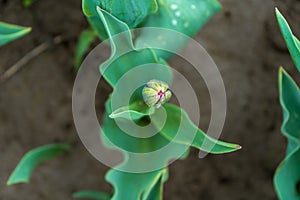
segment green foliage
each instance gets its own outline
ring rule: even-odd
[[[132,0],[124,1],[102,0],[82,0],[83,11],[94,30],[85,30],[80,36],[76,52],[75,63],[77,70],[85,53],[97,35],[103,40],[108,38],[111,49],[111,57],[100,66],[100,71],[104,78],[113,88],[113,92],[107,102],[102,128],[102,137],[104,144],[108,147],[120,150],[124,155],[125,159],[120,165],[110,170],[106,176],[106,180],[113,185],[114,189],[113,197],[102,192],[90,191],[82,191],[74,194],[75,198],[109,199],[116,200],[162,200],[163,183],[168,179],[168,162],[175,158],[185,159],[188,154],[190,146],[215,154],[226,153],[240,149],[239,145],[222,142],[208,136],[191,122],[186,112],[177,106],[166,103],[159,108],[146,105],[143,99],[141,83],[148,82],[153,79],[158,80],[170,85],[173,77],[172,71],[165,59],[172,54],[154,49],[163,40],[165,45],[177,52],[186,44],[187,40],[177,40],[171,35],[159,33],[155,34],[142,30],[139,34],[135,35],[135,42],[134,44],[131,29],[141,27],[150,27],[167,28],[191,36],[195,35],[208,19],[221,8],[217,0],[189,0],[185,1],[173,0]],[[49,145],[33,150],[26,154],[9,179],[7,184],[12,184],[20,182],[28,182],[31,172],[38,164],[70,149],[68,145]],[[172,143],[172,147],[167,152],[156,157],[151,162],[159,166],[155,171],[139,173],[125,172],[121,169],[135,165],[139,166],[149,164],[149,160],[142,163],[135,154],[154,152]],[[141,136],[147,133],[134,129],[131,124],[146,126],[149,122],[152,129],[156,131],[154,135],[149,137],[137,137],[130,135],[118,126],[121,125],[132,132],[136,132]],[[144,66],[141,74],[139,66]],[[125,73],[127,79],[123,80]],[[166,122],[161,118],[165,116]]]
[[[145,194],[141,197],[144,198],[146,200],[161,200],[163,197],[163,188],[164,176],[163,174],[151,189],[149,192],[149,194]]]
[[[148,81],[154,79],[163,81],[169,84],[171,83],[172,75],[170,68],[165,61],[157,56],[155,51],[150,48],[140,49],[137,50],[132,41],[132,36],[128,25],[101,8],[97,8],[99,16],[109,38],[112,51],[111,57],[99,67],[102,74],[107,81],[114,89],[110,99],[106,102],[106,112],[102,126],[103,138],[104,143],[109,147],[121,150],[125,154],[126,160],[116,169],[111,169],[107,174],[106,178],[114,187],[114,191],[113,200],[126,199],[141,199],[146,200],[162,198],[162,185],[166,178],[163,174],[166,168],[151,172],[145,173],[130,173],[117,170],[124,167],[141,163],[133,156],[125,151],[136,153],[146,153],[153,152],[162,148],[171,143],[173,148],[166,155],[165,153],[154,159],[156,163],[161,163],[166,167],[168,161],[179,156],[185,157],[188,151],[186,149],[190,145],[202,150],[217,154],[231,152],[240,149],[239,145],[222,142],[216,140],[208,136],[194,125],[182,109],[174,105],[166,104],[159,109],[154,110],[146,106],[143,102],[141,90],[135,91],[134,97],[130,99],[130,102],[126,101],[127,95],[134,92],[129,89],[140,81],[136,80]],[[163,127],[159,133],[150,137],[134,137],[126,133],[118,126],[121,124],[123,128],[137,133],[142,136],[143,132],[139,132],[130,124],[133,120],[137,123],[147,125],[145,116],[149,117],[153,123],[154,129],[159,130]],[[163,66],[156,68],[153,66],[145,67],[143,74],[135,74],[131,77],[128,72],[133,70],[138,66],[154,62]],[[162,122],[161,118],[163,110],[166,110],[167,118],[165,124],[161,124]],[[129,77],[127,81],[123,81],[122,84],[118,83],[122,78],[124,74]],[[115,108],[113,106],[112,100],[116,101],[119,107]],[[174,137],[177,135],[182,135],[179,137]],[[186,153],[183,156],[184,149]]]
[[[25,27],[23,27],[6,23],[2,22],[0,22],[0,46],[7,44],[7,43],[17,39],[25,35],[31,31],[31,28]]]
[[[279,73],[279,85],[280,101],[283,111],[283,122],[281,130],[283,134],[287,137],[288,141],[288,145],[285,159],[281,163],[277,169],[274,178],[274,184],[278,195],[280,199],[285,200],[300,200],[300,173],[299,169],[300,159],[300,90],[298,86],[283,68],[280,68]],[[276,8],[276,13],[279,25],[282,33],[287,44],[289,50],[294,61],[300,71],[300,54],[299,41],[292,33],[286,21],[279,11]]]
[[[104,0],[100,0],[98,6],[112,15],[115,16],[120,20],[124,22],[131,28],[137,27],[149,14],[154,13],[157,11],[157,5],[156,0],[142,0],[144,1],[136,0],[118,1]]]
[[[285,159],[281,163],[276,171],[274,178],[274,182],[278,195],[280,199],[296,200],[300,199],[300,193],[299,189],[300,177],[299,165],[300,161],[300,100],[300,91],[296,84],[282,67],[279,71],[279,80],[280,102],[282,106],[283,110],[284,118],[282,128],[282,133],[287,137],[288,141],[288,146]]]
[[[195,126],[188,116],[187,113],[177,106],[167,103],[164,106],[167,112],[168,117],[163,128],[160,132],[162,135],[170,141],[194,147],[210,153],[219,154],[235,151],[242,147],[239,145],[222,142],[214,139],[205,134],[204,132]],[[159,123],[159,119],[153,117],[154,124]],[[188,141],[192,141],[191,143]],[[206,143],[202,142],[206,141]],[[175,137],[180,136],[181,137]]]
[[[91,25],[96,31],[101,39],[104,40],[108,38],[108,37],[103,24],[101,20],[99,19],[97,11],[97,6],[103,9],[125,23],[131,28],[135,28],[138,25],[151,13],[156,12],[157,8],[156,0],[131,0],[123,1],[101,0],[83,0],[82,5],[83,11]]]
[[[124,101],[122,97],[126,95],[126,93],[130,93],[130,91],[126,90],[127,86],[122,85],[122,90],[115,85],[122,76],[134,67],[146,63],[158,61],[150,59],[148,54],[142,54],[143,50],[138,51],[134,49],[129,29],[126,25],[105,11],[99,8],[99,15],[104,24],[111,40],[112,55],[110,59],[101,66],[101,71],[106,79],[115,89],[112,96],[116,95],[120,102]],[[108,113],[106,115],[103,126],[103,131],[110,140],[115,142],[116,145],[130,151],[136,151],[140,152],[142,148],[142,152],[150,152],[163,146],[173,138],[172,134],[176,134],[178,128],[175,123],[180,123],[180,108],[176,109],[171,106],[167,106],[167,112],[169,110],[168,120],[170,118],[170,124],[167,120],[164,137],[170,140],[165,140],[159,135],[154,136],[152,142],[149,138],[145,139],[135,138],[129,136],[120,129],[118,127],[109,117],[115,118],[115,113],[120,113],[120,109],[124,114],[124,109],[126,105],[111,112],[110,100],[106,107]],[[164,74],[160,72],[155,74],[155,70],[151,69],[146,74],[146,78],[151,79],[155,78],[161,80],[165,80],[167,76],[166,82],[169,83],[172,76],[168,73]],[[148,110],[142,104],[141,109],[134,110],[137,104],[141,104],[139,100],[131,104],[132,108],[126,112],[129,113],[136,113],[135,117],[144,116]],[[224,143],[219,143],[221,147],[223,145],[227,148],[226,150],[221,148],[220,153],[228,152],[236,150],[240,148],[239,146]],[[201,131],[199,129],[199,137],[197,137],[193,145],[196,147],[200,147],[206,135]],[[119,52],[123,52],[125,46],[129,46],[130,52],[120,57],[118,56]],[[185,128],[191,127],[194,132],[195,128],[191,124],[186,115]],[[126,33],[119,37],[112,37],[121,32]],[[211,142],[215,143],[214,140],[207,137]],[[133,84],[129,81],[123,84]],[[159,123],[160,119],[156,119],[157,123]],[[125,114],[128,120],[129,115]],[[179,115],[175,114],[179,111]],[[149,149],[144,147],[152,147]],[[169,67],[165,66],[167,70]],[[150,75],[152,71],[153,76]],[[150,143],[146,145],[145,142]],[[138,56],[134,54],[139,54]]]
[[[130,28],[148,27],[167,28],[184,34],[188,36],[194,36],[205,23],[217,12],[221,9],[221,6],[217,0],[189,0],[185,1],[177,0],[146,0],[142,1],[138,0],[123,1],[101,0],[83,0],[82,7],[83,5],[83,11],[91,25],[96,31],[101,39],[103,40],[108,38],[105,25],[103,24],[103,20],[99,20],[96,7],[103,9],[113,16],[126,24]],[[180,40],[176,39],[168,32],[155,32],[144,29],[138,36],[136,40],[136,47],[140,48],[149,46],[153,47],[160,46],[158,47],[168,46],[168,49],[172,49],[176,52],[182,48],[186,43],[187,41],[181,38]],[[162,58],[168,58],[173,54],[159,50],[155,50],[158,56]]]
[[[34,168],[38,165],[43,162],[51,159],[63,153],[64,152],[69,151],[71,147],[67,144],[49,144],[51,145],[47,145],[37,148],[26,153],[17,166],[9,178],[7,182],[8,185],[10,185],[18,183],[28,183],[30,178],[30,176]]]
[[[80,66],[84,56],[87,52],[88,51],[90,46],[95,40],[97,36],[95,32],[91,29],[87,29],[81,32],[83,33],[80,34],[76,49],[76,50],[74,61],[75,69],[77,72]]]
[[[109,59],[101,65],[100,70],[107,82],[114,88],[121,77],[136,66],[151,63],[155,63],[159,64],[164,62],[157,58],[156,54],[150,49],[146,48],[142,50],[136,50],[132,42],[132,36],[128,26],[123,22],[118,19],[107,12],[98,7],[97,11],[110,39],[111,50],[112,52],[110,59]],[[156,71],[156,75],[161,74],[160,78],[166,82],[170,83],[172,76],[171,72],[169,67],[165,66],[164,71],[160,70]],[[132,84],[130,83],[123,83],[126,84]],[[128,85],[127,88],[131,88]],[[124,93],[129,91],[123,91]],[[113,37],[117,35],[117,37]]]
[[[74,199],[75,198],[82,198],[98,200],[110,200],[111,198],[109,194],[97,191],[80,191],[73,194]]]
[[[178,0],[158,0],[158,12],[153,14],[149,16],[143,25],[143,27],[151,27],[168,28],[166,29],[177,31],[184,34],[188,36],[194,36],[205,23],[217,12],[221,9],[221,6],[217,0],[184,0],[186,1]],[[137,47],[143,47],[147,46],[156,47],[167,47],[175,52],[179,50],[185,45],[187,41],[182,38],[174,38],[174,34],[168,32],[164,32],[146,29],[143,29],[140,35],[137,39],[136,44]],[[166,59],[171,55],[170,53],[163,51],[156,50],[157,54],[161,57]]]
[[[169,140],[168,140],[160,134],[155,134],[154,136],[145,138],[134,137],[126,133],[117,125],[115,120],[110,118],[108,114],[112,113],[111,106],[111,101],[109,100],[106,104],[106,112],[102,126],[102,131],[105,136],[112,144],[112,148],[120,148],[126,151],[138,153],[147,153],[152,152],[161,148],[169,143]],[[127,119],[118,119],[118,123],[128,130],[130,129],[133,133],[138,131],[129,123]],[[164,160],[163,163],[167,158],[162,157],[158,160]],[[154,114],[159,116],[158,111]],[[140,133],[141,135],[144,133]]]
[[[164,174],[166,173],[166,169],[159,170],[151,172],[145,173],[129,173],[118,171],[113,169],[108,172],[106,176],[106,180],[112,184],[115,188],[115,192],[112,200],[130,199],[135,200],[160,200],[162,196],[162,184],[164,180]]]
[[[300,43],[298,39],[294,36],[287,22],[277,8],[276,10],[276,14],[279,26],[286,43],[288,47],[290,53],[300,73]]]

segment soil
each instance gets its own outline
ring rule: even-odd
[[[73,60],[77,39],[80,32],[89,26],[81,12],[81,0],[64,0],[58,1],[44,0],[38,1],[29,8],[24,8],[19,0],[0,0],[0,20],[33,28],[32,33],[0,49],[0,73],[9,67],[34,47],[51,37],[62,34],[64,42],[35,58],[10,80],[0,86],[0,200],[11,200],[30,199],[59,200],[72,199],[72,193],[83,189],[100,190],[110,192],[112,188],[103,177],[108,168],[93,158],[83,146],[76,133],[72,117],[72,89],[75,76],[73,69]],[[286,48],[275,20],[274,7],[278,6],[291,25],[294,32],[300,37],[300,0],[275,1],[271,0],[246,0],[242,1],[230,0],[220,0],[224,9],[212,18],[195,38],[206,48],[218,66],[226,87],[228,106],[226,122],[221,139],[241,144],[244,148],[238,152],[222,155],[210,155],[202,159],[198,159],[198,151],[193,149],[186,160],[178,161],[170,166],[170,177],[165,185],[164,199],[169,200],[250,200],[257,199],[270,200],[277,199],[272,180],[276,168],[285,155],[286,140],[280,133],[282,114],[278,99],[277,75],[278,67],[282,65],[298,80],[296,70]],[[40,166],[33,173],[30,184],[23,184],[7,187],[5,183],[14,168],[24,153],[33,148],[55,142],[69,142],[73,144],[72,151]],[[200,127],[207,128],[210,117],[210,103],[206,103],[207,95],[201,84],[196,84],[195,87],[202,102]],[[103,110],[103,104],[110,90],[107,86],[98,97],[99,110]],[[191,82],[197,83],[197,78],[188,68],[181,68]],[[171,63],[181,63],[180,59],[174,58]]]

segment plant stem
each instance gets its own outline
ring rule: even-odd
[[[0,76],[0,84],[2,84],[12,77],[14,75],[31,60],[47,50],[51,47],[55,45],[59,44],[63,41],[61,36],[57,36],[50,41],[47,41],[34,48],[34,49],[29,52],[22,58],[9,68],[1,75]]]

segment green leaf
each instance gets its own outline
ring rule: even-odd
[[[158,4],[158,12],[150,15],[143,24],[143,27],[154,27],[170,29],[184,34],[188,36],[194,36],[205,23],[217,12],[221,9],[221,6],[217,0],[184,0],[186,1],[178,0],[157,0]],[[166,48],[171,49],[176,52],[180,50],[186,43],[188,37],[184,38],[185,37],[176,38],[176,35],[172,34],[171,32],[167,31],[148,29],[142,29],[140,36],[136,39],[136,47],[153,47]],[[168,58],[171,54],[167,52],[157,50],[156,52],[158,56],[164,58],[164,59]]]
[[[80,34],[76,49],[75,57],[74,62],[76,71],[78,71],[78,70],[80,66],[84,56],[87,52],[89,49],[90,45],[94,42],[97,37],[96,33],[91,29],[87,29],[81,32],[83,33]]]
[[[282,131],[284,135],[294,140],[295,141],[300,142],[300,123],[298,123],[300,119],[300,91],[297,85],[293,80],[283,68],[280,68],[279,73],[279,84],[280,102],[283,109],[284,117],[284,119],[282,127]]]
[[[168,116],[164,126],[160,132],[160,134],[170,141],[190,146],[190,145],[203,151],[215,154],[218,154],[232,152],[241,149],[240,145],[223,142],[210,137],[201,130],[195,126],[189,118],[186,112],[177,106],[167,103],[163,107],[166,109]],[[160,120],[160,118],[156,119],[154,116],[153,121],[154,123],[158,123]]]
[[[279,83],[280,101],[283,111],[283,122],[281,130],[283,134],[287,137],[288,141],[288,146],[287,150],[286,157],[281,163],[277,169],[274,178],[274,182],[276,190],[280,199],[298,200],[300,196],[300,190],[299,186],[300,180],[300,173],[299,169],[300,157],[300,89],[293,80],[283,68],[280,68],[279,73]]]
[[[104,116],[104,119],[102,127],[102,131],[106,138],[112,143],[111,147],[119,149],[126,151],[138,153],[146,153],[155,151],[161,148],[169,143],[169,141],[159,134],[155,134],[155,135],[151,137],[142,138],[132,136],[120,129],[119,125],[125,128],[122,129],[127,129],[131,131],[131,133],[135,133],[140,134],[142,137],[144,133],[133,127],[131,125],[127,119],[118,119],[119,126],[115,120],[110,118],[108,113],[112,113],[111,106],[111,102],[109,99],[106,104],[106,112]]]
[[[130,120],[136,120],[140,119],[145,116],[148,116],[154,113],[155,109],[156,108],[150,107],[149,107],[142,102],[144,101],[136,101],[134,102],[128,106],[124,106],[112,112],[109,116],[109,117],[113,119],[118,118],[122,118]]]
[[[148,197],[151,195],[151,200],[157,200],[161,200],[161,192],[160,187],[162,187],[162,177],[166,170],[166,169],[145,173],[131,173],[123,172],[113,169],[111,169],[106,175],[106,180],[114,186],[115,192],[111,200],[130,199],[135,200],[139,199],[144,200],[150,200]]]
[[[30,176],[34,168],[39,164],[43,162],[51,159],[63,153],[64,152],[69,151],[71,147],[70,146],[69,144],[49,144],[51,145],[46,145],[35,149],[30,151],[27,153],[25,155],[21,160],[9,178],[7,182],[8,185],[10,185],[18,183],[28,183],[30,178]]]
[[[80,191],[73,194],[74,199],[75,198],[85,198],[99,200],[110,200],[111,198],[112,197],[108,194],[103,192],[95,191]]]
[[[96,31],[101,39],[104,40],[108,38],[103,24],[99,18],[97,12],[96,7],[100,6],[99,7],[105,10],[115,17],[127,24],[131,28],[133,28],[140,24],[149,14],[157,11],[157,5],[156,0],[128,0],[124,1],[104,0],[83,0],[82,3],[83,11],[91,25]]]
[[[99,0],[82,0],[82,6],[83,12],[87,18],[87,19],[91,26],[96,32],[99,37],[102,41],[106,40],[108,37],[103,24],[99,17],[98,13],[97,12],[97,6],[99,6]]]
[[[155,13],[157,10],[157,5],[156,0],[129,0],[123,1],[105,0],[101,0],[100,3],[99,7],[100,7],[104,10],[105,10],[120,20],[124,22],[131,28],[133,28],[140,24],[150,13]]]
[[[116,88],[115,87],[122,76],[126,74],[129,79],[130,75],[126,73],[136,67],[143,66],[144,70],[148,72],[131,74],[131,80],[142,79],[145,81],[149,81],[152,79],[158,79],[170,84],[172,77],[172,73],[170,67],[165,64],[166,62],[161,59],[159,59],[151,49],[146,48],[142,50],[136,50],[132,42],[132,36],[130,31],[127,25],[102,9],[98,8],[98,11],[100,18],[103,22],[110,39],[110,43],[112,51],[110,59],[105,62],[100,66],[100,70],[104,77],[112,87]],[[136,86],[135,82],[129,81],[124,81],[122,88],[130,88],[130,86]],[[125,90],[123,93],[129,92]],[[150,67],[149,64],[153,64]],[[160,67],[156,66],[160,65]]]
[[[276,7],[276,14],[278,22],[279,25],[283,36],[288,47],[290,53],[300,73],[300,43],[298,39],[294,36],[287,22],[278,9]]]
[[[0,22],[0,46],[1,46],[19,38],[25,35],[31,31],[31,28],[27,27],[23,27],[6,23],[2,22]]]
[[[182,150],[179,145],[188,146],[192,146],[207,152],[216,154],[232,152],[241,149],[239,145],[219,141],[208,136],[191,122],[186,113],[177,106],[167,103],[164,107],[168,113],[167,119],[159,133],[151,137],[141,138],[131,136],[124,132],[123,130],[129,130],[133,133],[143,136],[144,132],[141,132],[130,124],[127,119],[119,119],[118,124],[106,114],[104,120],[102,128],[103,133],[106,137],[113,145],[113,146],[126,151],[138,153],[143,153],[152,152],[160,149],[172,142],[173,143],[178,143],[178,151],[173,147],[174,152],[172,154],[162,155],[160,161],[164,162],[176,156]],[[161,127],[162,120],[158,110],[150,117],[156,127]],[[109,100],[106,104],[107,113],[111,113],[111,101]],[[119,127],[120,124],[123,127],[122,131]],[[178,134],[181,137],[174,137]]]
[[[162,200],[163,198],[163,189],[164,175],[161,175],[161,176],[154,186],[150,189],[149,187],[149,194],[145,193],[143,194],[143,198],[141,199],[146,200]]]

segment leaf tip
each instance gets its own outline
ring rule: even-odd
[[[282,17],[282,15],[278,8],[276,6],[275,9],[275,13],[278,20],[279,20],[280,17]]]
[[[25,183],[29,183],[29,180],[24,180],[26,179],[22,180],[12,180],[15,179],[13,176],[10,176],[6,183],[7,186],[11,186],[16,184]]]
[[[98,6],[96,6],[96,9],[97,11],[102,13],[102,8]]]
[[[278,71],[279,75],[279,80],[281,80],[284,73],[285,75],[286,71],[285,70],[282,65],[281,67],[280,65],[279,69],[279,73]]]
[[[6,183],[7,186],[9,186],[13,185],[12,181],[9,179],[8,180]]]
[[[26,32],[31,32],[32,31],[32,27],[28,27],[24,30],[26,30]]]

